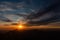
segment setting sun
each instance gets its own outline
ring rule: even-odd
[[[24,27],[21,25],[18,26],[20,29]]]

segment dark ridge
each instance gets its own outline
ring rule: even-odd
[[[37,40],[37,39],[41,40],[45,39],[48,40],[48,38],[52,39],[50,38],[56,39],[57,37],[60,38],[57,36],[60,36],[59,33],[60,35],[60,29],[53,29],[43,30],[39,30],[33,29],[35,30],[31,30],[21,31],[17,31],[15,30],[7,32],[2,34],[1,32],[0,35],[0,39],[3,40],[23,40],[28,39],[26,40],[32,39],[30,40],[34,39]]]
[[[0,39],[5,40],[6,39],[7,40],[8,39],[8,40],[23,40],[23,39],[28,39],[28,40],[33,38],[33,39],[43,39],[44,38],[44,39],[47,39],[48,36],[47,36],[47,31],[41,31],[41,30],[26,30],[26,31],[16,31],[17,30],[9,31],[9,32],[3,34],[0,33]],[[29,39],[28,39],[29,38]]]

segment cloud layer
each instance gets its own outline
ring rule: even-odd
[[[26,1],[22,0],[23,1],[18,0],[21,2],[5,2],[7,1],[3,2],[0,2],[0,15],[3,16],[4,16],[4,18],[6,18],[12,21],[16,22],[17,20],[21,20],[22,17],[23,20],[27,21],[29,22],[27,23],[34,25],[32,24],[37,25],[44,24],[42,25],[47,24],[51,22],[60,21],[60,0],[48,0],[50,1],[46,0],[36,0],[38,1],[34,0],[24,0]],[[2,18],[1,16],[0,21],[1,19],[2,21],[1,17]],[[6,19],[3,19],[4,20]],[[29,20],[30,21],[28,21],[28,20]]]
[[[8,20],[15,21],[16,23],[17,19],[21,18],[19,17],[23,17],[25,16],[16,15],[18,14],[27,15],[31,12],[33,11],[29,8],[25,6],[27,6],[27,5],[24,1],[22,2],[17,2],[19,3],[11,2],[0,2],[0,12],[1,16],[3,16],[9,19],[6,20],[10,19]]]

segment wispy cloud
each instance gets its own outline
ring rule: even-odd
[[[0,2],[0,14],[5,17],[11,20],[12,21],[17,21],[18,17],[20,20],[20,17],[24,17],[25,16],[21,16],[19,15],[19,16],[15,14],[19,14],[25,15],[30,14],[28,13],[32,11],[30,9],[26,7],[26,3],[24,2],[17,2],[19,3],[11,2]]]
[[[0,16],[0,21],[7,22],[13,22],[11,20],[3,16]]]
[[[31,14],[26,18],[31,20],[27,23],[33,24],[31,25],[35,24],[34,25],[38,24],[36,25],[42,25],[52,23],[58,21],[60,21],[60,15],[59,14],[60,12],[56,11],[60,9],[57,8],[60,7],[59,3],[60,5],[60,1],[55,2],[57,1],[53,2],[55,3],[49,4],[49,6],[43,6],[45,7],[41,9],[36,13]]]
[[[35,1],[33,2],[33,1],[31,0],[31,3],[28,4],[26,3],[27,1],[18,2],[17,4],[16,2],[2,2],[0,3],[0,14],[1,14],[7,18],[13,21],[17,21],[17,19],[20,20],[22,16],[23,20],[25,19],[25,20],[29,20],[29,22],[31,22],[31,24],[34,24],[35,23],[35,24],[39,24],[39,25],[44,23],[45,24],[47,22],[48,23],[48,22],[53,22],[51,20],[59,19],[60,20],[59,16],[60,17],[60,15],[57,14],[60,14],[58,11],[59,11],[59,8],[58,7],[60,7],[59,3],[60,4],[60,1],[59,0],[57,1],[56,0],[54,1],[54,0],[49,1],[47,0],[45,1],[44,0],[39,2],[39,4],[38,3],[39,7],[38,6],[36,6],[38,1],[39,1],[37,0],[37,2]],[[36,3],[34,4],[34,2],[36,2]],[[33,6],[32,4],[34,4]],[[47,2],[49,2],[47,3]],[[36,5],[35,5],[36,4]],[[35,6],[35,7],[34,6]],[[37,7],[38,7],[38,8]],[[39,8],[39,9],[38,9]],[[26,18],[25,18],[26,17]]]

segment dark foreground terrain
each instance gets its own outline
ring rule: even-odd
[[[57,39],[58,35],[59,37],[60,35],[59,36],[60,32],[57,30],[50,30],[52,29],[48,30],[39,30],[33,29],[35,30],[31,30],[21,31],[22,30],[19,31],[15,30],[4,33],[1,33],[0,31],[0,40],[23,40],[24,39],[29,40],[30,39],[31,40],[33,37],[33,40],[36,40],[34,39],[38,40],[42,39],[43,40],[48,40],[52,38]]]

